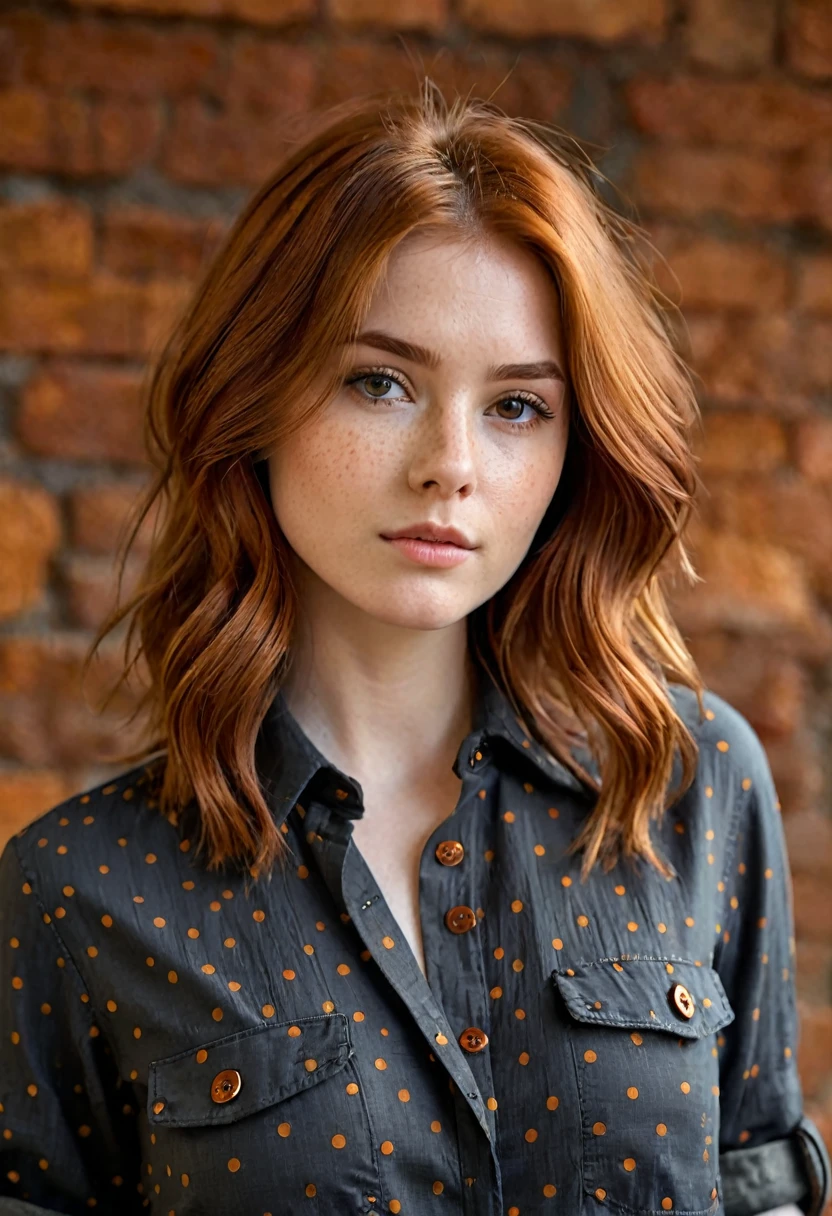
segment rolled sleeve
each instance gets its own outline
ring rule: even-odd
[[[736,1016],[719,1036],[720,1068],[720,1160],[726,1216],[752,1216],[794,1202],[809,1216],[820,1216],[830,1194],[828,1152],[817,1128],[805,1113],[797,1066],[799,1029],[795,987],[795,951],[792,888],[778,797],[764,747],[751,726],[743,720],[744,728],[733,743],[737,782],[734,840],[721,884],[722,904],[714,962]]]

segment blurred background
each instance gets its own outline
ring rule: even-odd
[[[674,597],[675,613],[708,685],[747,716],[765,745],[778,789],[793,871],[801,1026],[800,1064],[808,1110],[832,1145],[832,280],[832,4],[827,0],[173,0],[5,0],[0,7],[0,842],[39,813],[115,772],[111,756],[134,745],[126,689],[100,717],[88,707],[119,671],[119,635],[105,645],[82,691],[80,668],[94,629],[115,598],[114,552],[126,514],[149,474],[142,450],[141,390],[147,367],[229,223],[281,156],[294,119],[316,107],[379,88],[414,86],[426,72],[446,92],[492,97],[506,112],[556,122],[577,138],[615,188],[609,200],[641,225],[663,259],[656,267],[662,288],[683,310],[690,361],[698,374],[704,426],[697,448],[707,489],[692,536],[701,585]],[[129,591],[148,539],[147,529],[124,578]]]

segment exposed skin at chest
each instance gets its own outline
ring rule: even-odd
[[[448,777],[427,786],[416,797],[412,788],[404,794],[393,785],[386,791],[375,786],[365,796],[365,812],[362,819],[354,821],[352,840],[378,883],[424,974],[426,967],[422,938],[419,902],[419,866],[425,844],[438,825],[450,816],[456,807],[462,786],[462,781],[451,772]]]

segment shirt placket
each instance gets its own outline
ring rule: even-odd
[[[348,818],[316,801],[308,806],[303,822],[305,837],[315,852],[322,873],[336,899],[342,903],[360,937],[390,984],[406,1005],[427,1042],[435,1059],[445,1068],[454,1085],[464,1216],[498,1216],[502,1211],[502,1188],[493,1117],[486,1107],[477,1077],[458,1038],[460,1031],[450,1021],[421,970],[371,871],[351,839],[352,830]],[[434,896],[426,890],[420,876],[420,904]],[[436,950],[436,935],[429,934],[425,942],[426,951]],[[436,974],[436,962],[432,958],[427,964],[432,974]],[[487,1073],[490,1087],[490,1066]]]

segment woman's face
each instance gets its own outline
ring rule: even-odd
[[[568,437],[567,393],[557,294],[543,266],[524,248],[500,239],[474,246],[423,231],[407,237],[393,253],[352,354],[349,373],[323,413],[271,453],[268,461],[271,496],[277,521],[294,552],[301,591],[324,597],[330,609],[362,614],[374,622],[416,630],[437,630],[459,622],[503,587],[524,558],[560,479]],[[446,567],[416,563],[382,535],[426,520],[459,528],[473,546],[461,563]],[[552,419],[539,416],[535,407],[552,413]]]

